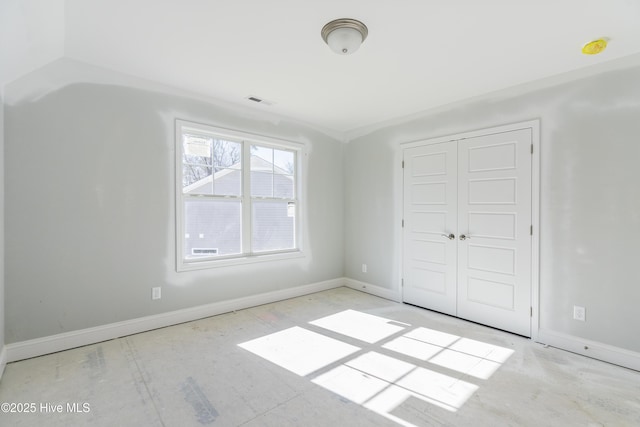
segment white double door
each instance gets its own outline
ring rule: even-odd
[[[531,171],[531,128],[459,140],[418,146],[404,149],[403,301],[412,304],[527,336],[531,335],[532,244],[531,227]]]

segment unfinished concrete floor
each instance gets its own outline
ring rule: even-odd
[[[341,288],[235,312],[9,364],[0,383],[0,402],[35,404],[35,413],[0,413],[0,426],[275,426],[640,426],[640,373],[535,343],[524,338],[418,308],[389,301],[346,288]]]

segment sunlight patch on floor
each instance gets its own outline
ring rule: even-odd
[[[386,338],[404,329],[410,325],[397,322],[377,316],[364,313],[354,310],[347,310],[310,322],[310,324],[324,328],[371,344]]]
[[[239,346],[283,368],[302,376],[309,376],[312,382],[404,426],[414,426],[405,418],[426,405],[432,405],[454,412],[461,408],[480,386],[461,379],[471,377],[483,380],[488,380],[513,353],[510,349],[423,327],[416,327],[412,329],[412,325],[352,310],[347,310],[309,322],[309,324],[370,344],[364,349],[301,327],[294,327],[240,344]],[[393,353],[403,354],[403,358],[416,359],[414,364],[394,357]],[[429,369],[437,366],[440,370],[445,369],[449,375]]]
[[[275,364],[301,376],[305,376],[356,352],[361,348],[325,336],[300,327],[293,327],[288,329],[243,343],[239,346]]]
[[[513,354],[513,350],[466,338],[422,327],[419,327],[386,343],[382,347],[405,355],[481,379],[487,379]]]
[[[386,343],[382,346],[383,348],[397,352],[423,361],[429,360],[443,350],[443,347],[408,338],[406,336],[402,336]]]

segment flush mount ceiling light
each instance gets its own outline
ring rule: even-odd
[[[346,55],[351,54],[357,51],[362,43],[367,38],[368,32],[366,25],[359,21],[353,19],[344,18],[331,21],[324,26],[321,31],[321,35],[323,39],[334,52],[341,55]]]
[[[592,41],[584,45],[582,49],[582,53],[588,55],[593,55],[598,54],[605,50],[607,46],[608,40],[609,39],[603,38],[596,40]]]

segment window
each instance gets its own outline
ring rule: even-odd
[[[178,271],[222,265],[240,261],[263,260],[265,255],[284,256],[299,252],[299,221],[300,161],[301,145],[183,121],[176,121],[176,147],[177,267]]]

